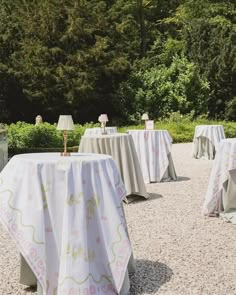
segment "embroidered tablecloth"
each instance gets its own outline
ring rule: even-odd
[[[108,294],[118,294],[122,285],[130,256],[132,252],[121,205],[122,200],[126,195],[126,191],[115,163],[110,156],[104,155],[73,154],[69,157],[62,157],[55,153],[46,154],[31,154],[17,155],[12,158],[0,174],[0,221],[4,224],[15,241],[20,251],[33,271],[42,287],[44,295],[95,294],[101,295]]]

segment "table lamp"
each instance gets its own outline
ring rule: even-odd
[[[61,130],[63,131],[64,143],[64,152],[61,153],[61,156],[70,156],[70,153],[67,152],[67,131],[72,130],[74,130],[74,125],[73,120],[71,115],[60,115],[59,118],[57,126],[57,130]]]
[[[149,120],[149,117],[147,113],[144,113],[141,118],[141,120],[145,121],[145,129],[146,127],[146,121]]]
[[[108,118],[107,114],[101,114],[98,119],[99,121],[100,123],[101,121],[101,126],[103,129],[102,134],[106,134],[105,128],[106,126],[106,122],[108,122]]]

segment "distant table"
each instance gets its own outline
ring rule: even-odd
[[[62,157],[57,153],[46,153],[42,154],[27,154],[14,156],[8,163],[0,174],[0,221],[4,224],[42,287],[41,294],[128,294],[129,286],[127,282],[127,267],[132,251],[127,231],[122,205],[122,201],[126,195],[125,188],[115,163],[110,156],[104,155],[73,154],[69,157]]]
[[[85,131],[84,135],[102,135],[104,129],[100,127],[96,127],[94,128],[87,128]],[[106,134],[113,134],[117,133],[117,127],[105,127],[105,130]]]
[[[208,188],[203,207],[202,211],[203,215],[207,215],[223,211],[224,213],[228,213],[233,210],[236,218],[236,138],[232,139],[223,139],[220,143],[217,152],[215,160],[214,160],[209,182]]]
[[[214,159],[216,151],[217,151],[220,141],[225,138],[225,136],[224,129],[222,125],[199,125],[195,127],[195,132],[193,142],[193,157],[198,159],[202,158],[209,159]]]
[[[167,130],[128,130],[128,133],[132,136],[137,153],[144,179],[144,183],[158,182],[171,179],[176,180],[177,178],[171,154],[172,139]]]
[[[79,148],[79,152],[105,154],[111,155],[115,161],[119,170],[121,176],[123,180],[127,192],[127,196],[132,195],[132,199],[136,195],[143,196],[144,198],[148,198],[148,195],[145,186],[142,173],[133,140],[131,135],[120,133],[110,135],[105,135],[83,136],[81,140]],[[128,202],[128,199],[125,200]]]

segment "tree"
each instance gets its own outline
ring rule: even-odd
[[[207,81],[204,81],[199,75],[197,66],[190,62],[184,57],[175,56],[170,65],[166,66],[162,64],[161,65],[152,67],[144,70],[140,70],[134,74],[134,76],[130,83],[134,81],[136,82],[131,85],[125,86],[134,89],[133,93],[136,107],[137,116],[146,111],[149,113],[152,118],[161,119],[169,116],[170,113],[179,111],[182,114],[187,114],[192,112],[195,117],[207,111],[207,100],[209,88]]]
[[[210,83],[210,92],[208,102],[209,113],[210,117],[224,118],[226,105],[236,96],[236,88],[235,84],[236,78],[236,7],[235,1],[231,0],[226,1],[208,0],[201,0],[197,1],[187,0],[180,5],[177,10],[174,18],[169,18],[166,23],[175,23],[179,30],[179,38],[185,41],[185,53],[189,59],[199,66],[200,72]]]
[[[16,80],[31,108],[37,113],[31,115],[31,121],[39,111],[48,121],[56,121],[61,111],[72,113],[81,122],[92,120],[101,112],[108,112],[112,115],[118,115],[121,108],[115,98],[114,94],[121,79],[124,79],[130,68],[127,52],[119,50],[119,46],[114,45],[107,10],[111,8],[103,1],[69,1],[43,0],[37,1],[17,0],[10,2],[2,2],[0,7],[2,28],[1,33],[1,59],[7,68],[8,73],[11,73]],[[117,30],[117,35],[122,34]]]

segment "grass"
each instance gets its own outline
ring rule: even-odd
[[[155,129],[164,130],[168,130],[168,131],[173,139],[173,143],[183,143],[192,142],[193,140],[195,128],[198,125],[223,125],[225,132],[226,139],[227,138],[236,138],[236,122],[217,121],[201,120],[192,121],[184,119],[183,120],[175,121],[159,121],[155,122]],[[125,132],[130,129],[144,129],[144,125],[139,124],[141,125],[136,125],[126,126],[118,128],[119,133],[120,132]]]

